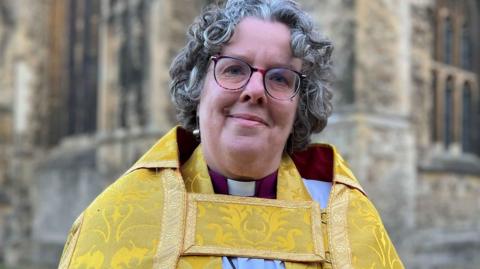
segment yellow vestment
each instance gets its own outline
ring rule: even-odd
[[[214,194],[206,165],[199,146],[183,164],[180,156],[182,151],[177,143],[179,134],[184,131],[177,127],[160,139],[133,167],[95,199],[73,224],[58,268],[111,268],[162,269],[187,268],[200,269],[204,268],[222,269],[221,256],[248,257],[284,260],[287,269],[302,268],[404,268],[387,234],[376,210],[343,160],[333,147],[334,160],[332,188],[327,208],[323,210],[312,200],[292,159],[285,153],[278,171],[277,200]]]

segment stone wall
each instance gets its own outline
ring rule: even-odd
[[[334,92],[334,110],[344,109],[348,105],[353,103],[355,97],[354,86],[355,54],[355,45],[357,41],[355,37],[356,33],[357,25],[355,14],[355,1],[350,0],[348,1],[304,0],[299,2],[304,9],[308,11],[318,26],[321,34],[331,39],[334,45],[334,49],[332,59],[334,67],[334,72],[337,77]]]
[[[480,219],[476,216],[480,216],[480,199],[478,194],[480,190],[480,176],[455,174],[451,173],[431,171],[423,171],[419,177],[419,183],[417,187],[417,203],[415,211],[417,212],[415,237],[413,237],[416,255],[411,264],[413,268],[437,268],[441,269],[454,268],[471,269],[478,268],[480,261],[478,254],[480,250]]]
[[[98,174],[95,162],[95,148],[91,141],[78,141],[74,144],[67,145],[54,151],[34,164],[35,170],[35,180],[31,187],[33,221],[31,238],[32,242],[32,261],[36,264],[50,264],[60,256],[65,239],[72,222],[81,212],[107,184]]]
[[[6,194],[9,208],[0,221],[3,235],[0,240],[3,250],[3,257],[6,262],[12,264],[18,264],[28,260],[30,253],[30,237],[32,225],[31,200],[29,187],[33,181],[31,161],[34,132],[32,127],[36,124],[31,119],[34,110],[37,115],[41,113],[33,101],[44,93],[45,86],[46,37],[44,34],[48,28],[45,15],[49,14],[48,9],[49,1],[39,1],[22,0],[18,1],[2,1],[2,15],[0,39],[0,78],[1,84],[0,95],[2,111],[0,115],[2,122],[2,136],[7,137],[7,147],[0,152],[0,159],[5,160],[6,168],[1,170],[3,177],[0,187]],[[5,17],[9,17],[6,24]]]
[[[13,247],[13,240],[8,242],[9,247],[7,264],[20,264],[25,260],[38,266],[50,267],[55,266],[59,258],[69,229],[82,210],[104,189],[116,179],[129,167],[160,137],[174,125],[174,113],[169,101],[168,84],[168,67],[173,57],[183,43],[186,27],[200,10],[201,5],[192,5],[183,1],[158,1],[102,2],[99,23],[99,37],[98,128],[95,133],[81,133],[64,137],[56,144],[46,147],[42,144],[32,150],[25,163],[16,162],[16,166],[24,168],[25,174],[12,176],[30,182],[24,191],[28,193],[28,220],[23,220],[27,227],[21,231],[17,231],[19,243]],[[129,64],[138,60],[142,67],[143,74],[136,85],[122,84],[120,78],[123,68],[135,72]],[[126,46],[140,45],[148,51],[148,57],[129,61],[121,61],[122,57],[126,57],[124,48],[127,38],[131,43]],[[130,98],[128,103],[122,103],[121,98],[129,86],[138,87],[143,93],[142,101]],[[137,36],[126,36],[126,31],[135,31],[136,23],[141,22],[149,34],[145,37]],[[38,122],[50,122],[52,118],[37,117]],[[51,94],[46,103],[54,101]],[[21,160],[23,156],[17,155],[15,160]],[[135,57],[135,51],[131,51],[130,57]],[[138,104],[141,108],[143,114],[139,114]],[[60,90],[66,91],[59,83]],[[13,223],[19,223],[19,217]],[[64,87],[69,83],[62,82]],[[49,135],[47,128],[45,135]]]
[[[433,1],[412,1],[411,12],[413,21],[412,32],[411,80],[415,94],[412,98],[412,118],[415,128],[416,143],[419,174],[415,190],[415,232],[410,237],[415,255],[409,260],[411,268],[478,268],[480,261],[475,253],[480,252],[480,226],[478,218],[471,216],[478,216],[478,210],[480,202],[478,198],[480,179],[479,158],[472,155],[444,150],[440,142],[434,141],[433,128],[433,87],[432,82],[434,35],[434,5]]]
[[[4,183],[6,179],[7,159],[7,153],[9,150],[12,140],[12,120],[13,112],[12,114],[13,89],[12,62],[10,54],[13,51],[12,46],[11,39],[14,33],[15,21],[11,13],[12,6],[10,2],[5,1],[0,3],[0,203],[0,207],[4,210],[8,203],[5,191],[1,187]],[[0,231],[2,228],[2,222],[0,219]],[[0,234],[0,246],[3,237]],[[0,257],[2,252],[0,248]]]
[[[416,144],[417,152],[419,160],[423,160],[427,158],[432,147],[431,132],[433,117],[432,113],[433,109],[432,86],[432,49],[434,46],[433,34],[435,30],[433,24],[433,5],[432,1],[417,1],[421,3],[415,3],[411,5],[412,28],[411,33],[411,62],[410,79],[412,83],[412,94],[411,103],[412,111],[411,115],[413,124],[415,128]]]
[[[5,185],[7,164],[7,153],[9,150],[11,144],[12,132],[12,109],[11,104],[13,91],[9,90],[12,78],[9,74],[8,65],[6,62],[6,54],[9,50],[9,42],[14,22],[10,15],[10,2],[1,2],[0,5],[0,85],[0,262],[2,262],[4,255],[4,244],[6,236],[5,232],[6,224],[6,216],[9,210],[9,200],[6,192],[3,186]]]

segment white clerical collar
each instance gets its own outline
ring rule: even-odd
[[[255,181],[240,181],[229,179],[227,179],[228,189],[228,191],[230,195],[241,196],[254,196],[255,194],[255,185],[256,187]]]

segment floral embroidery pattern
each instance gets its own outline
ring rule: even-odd
[[[92,206],[88,208],[84,215],[84,224],[82,228],[83,236],[78,240],[70,268],[88,269],[107,268],[117,269],[132,268],[140,268],[152,263],[152,257],[159,239],[160,226],[162,200],[163,196],[156,193],[161,189],[157,174],[153,171],[142,169],[133,172],[122,178],[110,187],[108,191],[98,197]],[[131,177],[142,178],[139,180],[131,180]],[[140,217],[144,221],[137,221]],[[147,241],[143,238],[152,238]]]
[[[392,268],[390,269],[404,268],[388,236],[376,210],[371,203],[361,194],[357,192],[352,192],[351,196],[363,196],[352,200],[350,204],[350,210],[348,219],[350,240],[352,247],[352,262],[355,268],[365,268],[377,269]],[[368,257],[368,259],[361,258]]]
[[[189,255],[200,254],[204,255],[209,254],[229,256],[247,256],[262,258],[275,258],[296,261],[322,261],[324,252],[322,233],[316,230],[320,216],[320,211],[316,203],[304,201],[285,201],[243,197],[199,194],[189,194],[189,199],[186,234],[185,239],[185,253]]]

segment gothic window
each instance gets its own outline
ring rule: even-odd
[[[444,129],[443,134],[445,148],[449,147],[453,137],[453,85],[453,81],[451,77],[447,79],[445,91],[445,96],[444,101],[445,99],[444,110]]]
[[[444,52],[443,50],[444,61],[446,64],[450,64],[454,61],[452,61],[453,55],[453,23],[451,18],[447,17],[445,20],[444,25],[444,35],[443,46]]]
[[[148,7],[146,1],[138,1],[137,5],[128,5],[124,6],[124,10],[118,15],[121,27],[122,39],[119,51],[119,65],[118,73],[121,93],[119,107],[120,112],[119,119],[119,126],[125,128],[144,126],[146,123],[145,103],[144,90],[145,76],[148,70],[146,69],[148,65],[147,58],[147,33],[148,31],[145,17],[145,13]]]
[[[462,148],[464,152],[468,152],[472,150],[472,143],[471,139],[472,133],[472,116],[473,112],[472,107],[472,96],[470,86],[468,83],[465,83],[463,87],[462,102]]]
[[[437,101],[438,97],[437,90],[437,76],[436,72],[432,72],[432,79],[431,83],[432,83],[431,87],[432,97],[432,101],[431,116],[432,114],[431,123],[431,131],[432,129],[431,137],[433,141],[437,141],[438,139],[437,125],[437,120],[435,116],[436,115],[438,110]]]
[[[468,0],[455,1],[437,0],[433,20],[435,32],[433,48],[434,53],[432,76],[432,108],[431,137],[434,144],[442,145],[446,151],[455,152],[459,149],[462,153],[480,153],[480,138],[475,127],[480,123],[480,115],[474,105],[480,103],[479,95],[480,50],[474,48],[480,48],[479,39],[474,33],[480,33],[479,8],[478,1]]]
[[[68,72],[67,101],[68,107],[67,112],[67,135],[73,135],[85,133],[90,133],[96,131],[96,126],[98,67],[98,31],[99,1],[93,0],[78,1],[74,0],[70,0],[69,5],[68,38],[69,42],[67,50]]]
[[[7,43],[10,42],[10,36],[13,28],[14,22],[14,17],[12,13],[9,9],[8,5],[1,3],[0,4],[0,62],[3,62],[3,58],[5,54],[5,50],[7,46]],[[0,91],[4,89],[0,88]]]
[[[461,67],[467,70],[472,70],[473,65],[472,42],[472,37],[470,31],[470,27],[469,20],[466,20],[463,25],[462,29],[461,48]]]

